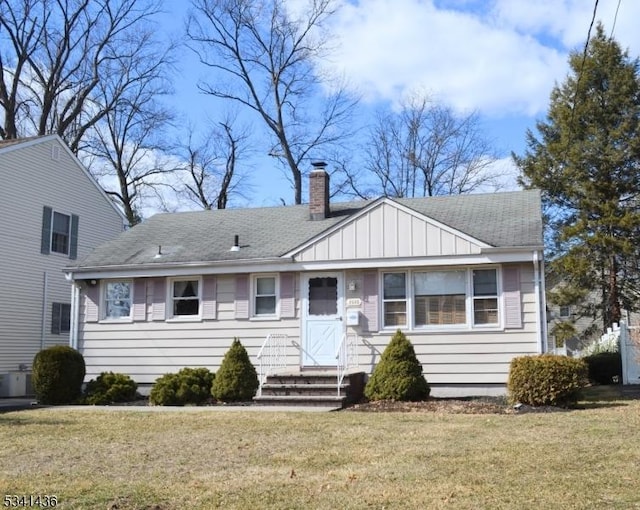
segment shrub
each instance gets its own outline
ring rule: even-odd
[[[44,404],[59,404],[74,403],[82,394],[82,385],[86,372],[84,358],[78,351],[68,346],[59,345],[47,348],[37,353],[33,361],[32,378],[33,387],[38,401]]]
[[[94,380],[90,380],[85,389],[85,403],[93,405],[104,405],[116,402],[126,402],[135,400],[137,393],[137,385],[128,375],[119,373],[107,372],[103,372]]]
[[[232,345],[225,355],[213,384],[211,392],[214,398],[220,401],[227,402],[233,402],[248,401],[253,398],[259,385],[258,376],[255,368],[251,362],[245,349],[238,338],[234,338]]]
[[[364,395],[370,400],[383,400],[388,399],[402,401],[417,401],[427,399],[430,393],[430,388],[422,372],[422,366],[417,358],[412,344],[399,329],[395,334],[386,348],[365,387]]]
[[[204,367],[196,368],[190,368],[186,367],[174,374],[166,374],[157,379],[150,393],[150,403],[157,405],[198,405],[206,402],[210,397],[211,387],[216,375]]]
[[[543,354],[535,356],[525,356],[514,358],[511,363],[508,384],[509,396],[511,401],[535,406],[546,405],[563,406],[575,404],[579,397],[581,389],[588,383],[586,363],[580,359],[550,354]]]
[[[585,357],[583,359],[586,363],[588,367],[588,376],[590,381],[595,384],[601,384],[605,385],[612,384],[615,377],[619,383],[622,379],[622,360],[619,352],[603,352]]]

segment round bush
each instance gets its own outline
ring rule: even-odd
[[[202,404],[210,398],[212,382],[215,380],[215,374],[205,367],[195,368],[186,367],[174,374],[165,374],[156,380],[150,394],[150,403],[156,405],[197,405]]]
[[[76,350],[68,346],[52,346],[37,353],[33,361],[32,376],[32,383],[38,401],[44,404],[66,404],[75,402],[81,396],[83,380],[86,374],[86,369],[83,356]]]
[[[620,352],[603,352],[588,356],[583,358],[588,367],[588,376],[590,381],[595,384],[608,385],[614,383],[615,377],[619,384],[622,380],[622,361]]]
[[[251,400],[255,394],[259,385],[258,376],[255,368],[251,362],[245,349],[238,338],[234,338],[232,345],[225,355],[212,386],[211,393],[216,400],[227,402],[239,402]]]
[[[104,405],[116,402],[127,402],[135,400],[137,393],[137,385],[128,375],[119,373],[107,372],[103,372],[94,380],[90,380],[85,389],[85,403],[93,405]]]
[[[422,367],[416,356],[413,346],[402,331],[398,330],[394,335],[386,348],[365,387],[364,394],[370,400],[418,401],[428,399],[430,392],[430,388],[423,374]]]
[[[583,360],[559,355],[544,354],[535,356],[525,356],[514,358],[511,363],[508,384],[509,397],[511,401],[534,406],[548,405],[559,406],[575,405],[580,395],[580,390],[588,384],[587,372],[587,365]]]

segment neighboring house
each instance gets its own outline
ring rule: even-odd
[[[156,215],[104,245],[67,270],[76,287],[77,313],[72,318],[72,340],[86,358],[89,379],[104,371],[124,372],[143,385],[186,366],[204,366],[216,371],[234,337],[239,337],[254,362],[268,334],[287,335],[285,363],[291,369],[336,369],[336,354],[345,336],[356,339],[359,368],[370,374],[396,329],[403,329],[411,340],[435,395],[504,393],[511,358],[545,350],[545,316],[541,209],[539,191],[533,191],[412,199],[387,199],[329,204],[329,179],[321,164],[310,175],[310,204],[284,207],[203,211]]]
[[[71,284],[66,280],[63,268],[75,260],[84,258],[93,248],[122,233],[124,218],[93,178],[57,135],[0,141],[0,215],[3,219],[3,241],[0,248],[0,395],[20,396],[25,393],[34,356],[40,349],[56,344],[70,344]]]

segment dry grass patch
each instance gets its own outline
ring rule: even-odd
[[[560,413],[513,415],[470,415],[419,412],[405,413],[270,413],[248,412],[160,412],[31,410],[0,415],[0,486],[6,494],[57,494],[60,508],[104,509],[253,508],[347,508],[640,508],[640,400],[610,402],[583,410]]]

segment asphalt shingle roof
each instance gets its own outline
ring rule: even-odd
[[[231,209],[163,214],[156,215],[109,242],[102,245],[77,264],[80,268],[168,263],[206,262],[275,258],[291,251],[370,205],[373,200],[331,204],[331,216],[322,220],[310,221],[308,205],[261,208]],[[539,191],[532,191],[406,199],[394,199],[398,203],[495,247],[534,247],[542,245],[542,226]],[[239,236],[240,251],[230,251],[235,235]],[[163,257],[155,258],[160,248]]]

